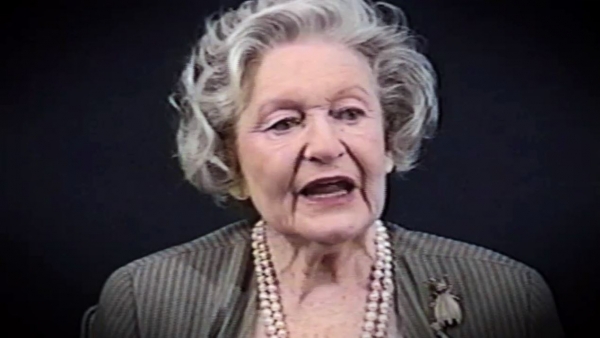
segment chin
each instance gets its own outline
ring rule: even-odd
[[[296,226],[297,234],[307,240],[327,245],[335,245],[350,241],[364,234],[373,222],[372,217],[354,215],[350,217],[339,217],[342,215],[324,215],[322,216],[313,216],[309,218],[302,219]]]

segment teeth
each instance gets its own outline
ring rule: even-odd
[[[349,191],[344,190],[340,190],[338,191],[329,193],[321,194],[316,194],[308,196],[309,198],[314,199],[324,199],[333,197],[337,197],[345,195],[349,193]]]

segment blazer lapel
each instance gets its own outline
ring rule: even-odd
[[[250,242],[250,231],[243,233],[249,240],[242,242],[245,244],[235,247],[232,261],[229,265],[232,277],[223,283],[232,283],[232,288],[227,298],[219,304],[214,304],[214,306],[220,306],[222,311],[225,315],[220,329],[213,338],[248,337],[253,328],[254,320],[256,317],[256,288]]]
[[[223,336],[226,337],[239,337],[243,338],[254,337],[255,327],[257,320],[258,316],[257,305],[257,290],[258,288],[256,279],[254,275],[253,275],[250,282],[250,288],[247,292],[247,301],[245,305],[244,316],[241,321],[241,326],[237,336]],[[251,272],[254,272],[253,268]]]
[[[396,298],[395,307],[396,312],[399,316],[398,329],[401,333],[402,337],[420,337],[418,338],[436,337],[430,326],[428,314],[429,306],[428,291],[425,283],[428,278],[420,269],[414,269],[411,265],[410,254],[407,247],[402,242],[404,234],[406,230],[392,223],[387,222],[388,227],[392,232],[392,240],[393,244],[395,291]]]

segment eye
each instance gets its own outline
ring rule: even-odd
[[[301,119],[298,117],[289,117],[281,120],[275,123],[268,127],[268,130],[272,130],[280,132],[289,130],[290,129],[295,126],[299,125],[301,123]]]
[[[365,115],[365,113],[362,109],[358,108],[344,108],[333,112],[334,117],[345,120],[350,121],[355,121],[359,119],[360,117]]]

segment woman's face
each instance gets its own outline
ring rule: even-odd
[[[341,45],[314,41],[288,44],[277,47],[266,53],[254,73],[251,96],[245,110],[240,115],[237,126],[237,153],[246,188],[254,205],[266,223],[281,233],[307,240],[328,244],[340,243],[359,235],[382,214],[385,195],[385,177],[393,165],[385,151],[382,111],[376,94],[373,75],[364,57]]]

